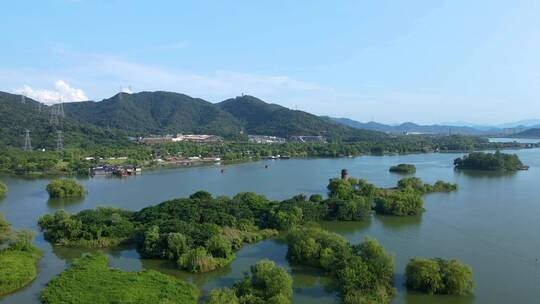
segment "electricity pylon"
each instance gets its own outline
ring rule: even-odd
[[[63,149],[63,134],[61,130],[58,130],[57,132],[56,149],[58,151],[62,151]]]
[[[27,128],[25,131],[25,138],[24,151],[31,151],[32,149],[30,136],[30,132]]]

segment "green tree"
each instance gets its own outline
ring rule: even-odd
[[[181,233],[173,232],[174,233],[169,233],[167,236],[167,257],[172,260],[176,260],[189,248],[188,246],[187,239],[185,235]]]
[[[263,260],[250,267],[250,274],[245,274],[243,281],[237,283],[233,286],[242,303],[291,303],[292,291],[292,278],[284,269],[278,266],[274,262],[267,260]],[[247,302],[245,301],[250,298],[254,298],[255,302]]]
[[[232,253],[232,247],[231,242],[222,235],[213,235],[207,242],[206,247],[209,253],[214,257],[222,258],[226,258],[230,256]]]

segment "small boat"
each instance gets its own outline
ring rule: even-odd
[[[529,170],[530,166],[526,165],[524,165],[519,167],[518,166],[518,170],[526,171]]]

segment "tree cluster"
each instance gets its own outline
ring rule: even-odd
[[[71,179],[54,179],[47,185],[46,190],[51,198],[60,198],[79,197],[83,197],[86,193],[84,187],[75,180]]]
[[[454,160],[454,164],[457,169],[482,170],[491,171],[514,171],[518,170],[523,167],[523,164],[517,155],[511,154],[501,153],[498,149],[495,153],[491,153],[479,152],[471,153],[467,155],[462,158],[458,158]]]
[[[439,258],[426,259],[424,258],[412,258],[406,266],[406,283],[409,288],[431,294],[440,294],[463,295],[470,293],[474,289],[474,284],[472,276],[472,271],[470,267],[457,260],[446,260]]]
[[[299,228],[291,231],[287,236],[288,249],[287,256],[288,260],[294,263],[318,268],[323,270],[333,278],[338,289],[343,303],[348,304],[371,303],[387,303],[395,291],[392,286],[394,266],[393,257],[385,252],[384,248],[373,239],[367,238],[361,243],[356,245],[348,244],[342,236],[316,228]]]
[[[242,303],[251,304],[265,303],[270,304],[290,304],[292,295],[292,277],[288,274],[286,270],[278,266],[274,262],[267,260],[263,260],[250,267],[250,273],[245,273],[243,280],[236,283],[231,288],[213,289],[206,304],[238,304]]]

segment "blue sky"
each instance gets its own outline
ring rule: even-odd
[[[540,18],[540,1],[529,0],[507,1],[492,0],[404,1],[397,0],[349,1],[202,1],[45,0],[3,2],[0,23],[0,91],[21,92],[49,103],[59,100],[99,100],[110,97],[121,89],[177,91],[216,102],[245,93],[276,103],[318,114],[346,117],[362,121],[435,123],[446,121],[467,121],[477,123],[495,123],[540,117]]]

